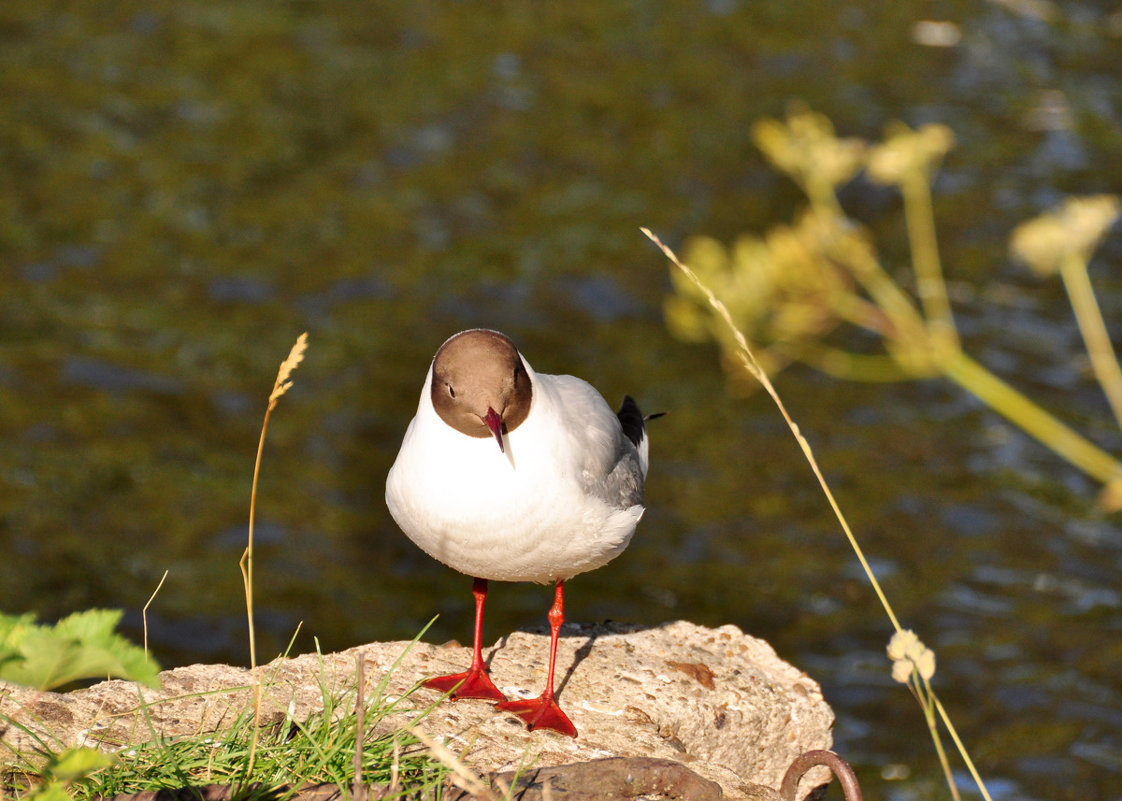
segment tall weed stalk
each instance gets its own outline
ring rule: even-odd
[[[663,252],[672,263],[705,297],[710,307],[728,328],[736,343],[736,354],[742,367],[762,385],[777,407],[808,462],[851,547],[856,555],[895,632],[888,650],[893,663],[893,677],[907,685],[923,709],[933,741],[951,792],[956,801],[959,797],[935,719],[937,714],[951,737],[985,801],[993,801],[968,752],[929,681],[934,672],[934,654],[909,630],[904,630],[825,479],[809,444],[789,414],[776,389],[756,359],[743,333],[739,330],[727,308],[688,266],[679,261],[675,253],[646,227],[641,231]]]
[[[307,346],[307,332],[299,336],[286,358],[281,364],[267,404],[260,435],[252,480],[248,530],[248,543],[239,563],[243,581],[247,614],[251,673],[253,679],[254,701],[254,731],[250,746],[246,773],[251,775],[255,759],[261,708],[261,683],[257,673],[256,645],[253,602],[253,561],[254,527],[258,481],[262,456],[270,414],[275,408],[280,397],[284,395],[292,385],[291,374],[303,359]]]

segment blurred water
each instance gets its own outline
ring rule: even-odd
[[[469,636],[470,582],[430,561],[397,532],[382,503],[383,484],[433,352],[449,333],[478,324],[508,331],[537,370],[586,376],[614,403],[625,391],[668,415],[653,426],[648,511],[629,551],[607,567],[573,581],[566,603],[571,619],[737,623],[820,680],[837,712],[836,749],[858,765],[869,798],[924,799],[947,795],[918,708],[887,673],[888,626],[791,437],[765,397],[730,398],[714,350],[672,341],[661,318],[667,266],[637,231],[646,224],[674,245],[693,232],[726,238],[790,218],[799,203],[795,189],[765,166],[748,139],[750,123],[798,97],[832,117],[842,134],[875,137],[889,119],[947,122],[959,140],[937,184],[937,213],[961,331],[971,353],[1115,453],[1122,443],[1089,376],[1061,288],[1026,277],[1004,259],[1007,231],[1067,193],[1122,192],[1122,16],[1108,4],[981,4],[581,3],[534,7],[236,3],[4,6],[0,12],[0,482],[0,609],[51,618],[96,604],[124,608],[130,633],[139,637],[140,610],[166,568],[171,574],[149,612],[149,639],[163,664],[247,659],[239,560],[260,419],[276,368],[299,332],[310,331],[310,353],[271,422],[260,487],[257,560],[259,653],[280,653],[301,623],[298,650],[412,636],[436,612],[433,639]],[[1122,798],[1122,538],[1117,519],[1094,512],[1095,485],[950,385],[852,386],[793,369],[777,380],[903,620],[939,652],[936,686],[996,798]],[[889,263],[904,264],[906,251],[896,196],[858,180],[842,198],[876,233]],[[549,597],[542,587],[500,585],[489,608],[488,636],[543,623]],[[1122,320],[1117,234],[1101,250],[1093,270],[1107,320]]]

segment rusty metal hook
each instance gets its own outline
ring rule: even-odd
[[[796,758],[788,769],[781,783],[780,796],[783,801],[796,801],[796,794],[799,781],[809,769],[821,765],[828,767],[838,779],[847,801],[862,801],[862,793],[857,779],[851,766],[834,752],[826,750],[810,750]]]

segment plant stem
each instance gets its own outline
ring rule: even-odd
[[[843,209],[838,199],[834,185],[829,181],[814,174],[804,176],[803,189],[809,200],[812,210],[817,214],[841,218],[845,216]]]
[[[938,698],[932,692],[932,699],[933,703],[965,763],[975,782],[982,794],[985,801],[992,801],[989,793],[975,766],[950,719]]]
[[[834,378],[866,382],[899,382],[913,377],[901,368],[898,361],[890,356],[878,354],[857,354],[838,348],[822,345],[817,342],[801,343],[802,349],[798,354],[798,360]]]
[[[146,663],[149,659],[148,648],[147,612],[149,607],[162,587],[170,571],[166,569],[154,591],[142,609],[143,633],[143,646],[145,657]]]
[[[916,694],[923,709],[925,718],[945,776],[946,781],[953,797],[954,801],[960,801],[960,797],[947,756],[938,731],[935,713],[936,696],[927,679],[920,677],[918,671],[913,671],[913,682],[921,679],[923,684]]]
[[[931,331],[936,343],[946,349],[959,348],[959,341],[947,292],[939,255],[933,208],[929,182],[923,173],[906,176],[900,185],[904,199],[905,219],[917,284],[916,289]]]
[[[884,338],[899,343],[900,347],[919,353],[919,358],[908,360],[913,363],[904,368],[908,372],[917,374],[918,366],[925,361],[926,345],[930,337],[924,320],[910,299],[885,271],[869,245],[852,234],[848,236],[834,236],[823,239],[823,247],[826,253],[846,266],[891,323],[891,329],[880,332]],[[848,222],[842,217],[840,224],[844,225]]]
[[[365,722],[364,718],[365,708],[365,655],[361,653],[357,660],[355,677],[356,687],[355,726],[355,750],[353,764],[353,773],[352,796],[353,801],[368,801],[368,787],[363,774],[363,756],[365,736]]]
[[[1042,443],[1090,476],[1105,484],[1122,478],[1122,463],[1066,425],[961,351],[958,351],[941,365],[946,376],[970,392]]]
[[[252,774],[258,740],[261,705],[261,688],[257,668],[253,606],[253,541],[256,499],[259,473],[268,422],[271,411],[275,404],[270,402],[264,416],[256,457],[252,482],[248,530],[248,543],[239,565],[242,573],[248,622],[251,674],[253,678],[254,700],[254,724],[246,773],[247,780]]]
[[[1120,427],[1122,427],[1122,373],[1089,278],[1085,258],[1072,252],[1062,260],[1060,271],[1096,377],[1104,392]]]

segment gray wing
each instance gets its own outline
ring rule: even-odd
[[[582,485],[589,494],[599,497],[614,508],[626,509],[643,503],[644,470],[637,447],[625,432],[621,420],[595,388],[581,379],[567,375],[550,376],[558,395],[566,429],[574,439],[582,454]]]

